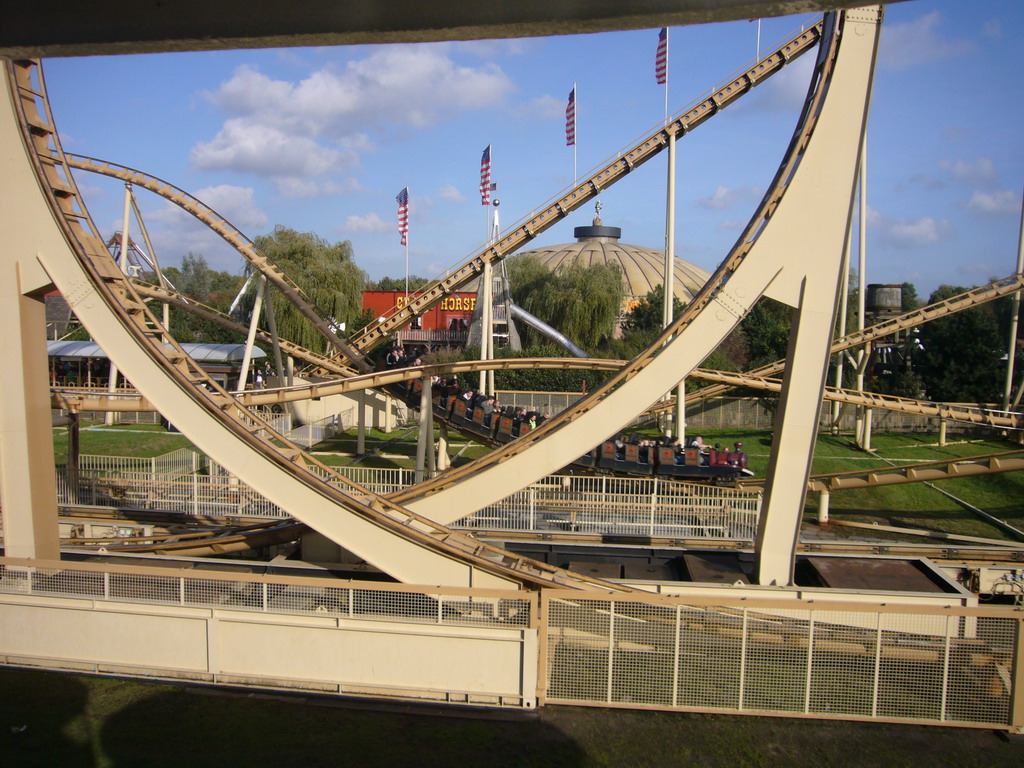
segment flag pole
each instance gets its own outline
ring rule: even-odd
[[[666,62],[664,92],[664,102],[665,122],[667,125],[668,119],[668,107],[669,69],[668,65],[669,43],[669,32],[667,26],[666,29],[665,40],[666,46],[665,50],[666,54]]]
[[[408,187],[404,187],[395,198],[398,205],[398,229],[401,239],[400,244],[405,247],[405,288],[406,304],[408,304],[409,292],[409,245],[408,232],[409,196]]]
[[[403,239],[405,240],[405,287],[406,305],[408,307],[410,290],[409,289],[409,260],[410,250],[408,229]]]
[[[577,172],[577,143],[575,139],[575,135],[577,126],[576,112],[577,114],[577,84],[574,80],[573,91],[573,124],[574,138],[573,142],[574,164],[574,187],[577,182],[578,177]]]

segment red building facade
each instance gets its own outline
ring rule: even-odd
[[[477,296],[471,292],[458,292],[444,298],[419,317],[417,322],[399,333],[401,343],[418,342],[443,344],[448,346],[465,344]],[[364,291],[362,295],[362,304],[364,311],[370,309],[375,317],[380,317],[396,307],[401,308],[406,305],[406,294],[401,291]]]

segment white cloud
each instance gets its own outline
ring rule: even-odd
[[[895,191],[905,191],[906,189],[918,186],[928,190],[937,190],[942,189],[947,185],[943,180],[931,175],[920,173],[914,173],[908,178],[907,182],[894,185]]]
[[[814,61],[814,53],[808,53],[785,67],[748,95],[732,105],[727,109],[746,112],[790,112],[800,109],[805,102]]]
[[[361,191],[362,187],[355,178],[349,178],[343,184],[331,180],[321,181],[296,177],[277,177],[273,179],[276,190],[283,196],[293,198],[308,198],[332,196],[342,194],[346,194]]]
[[[883,25],[879,53],[879,63],[883,66],[897,70],[904,69],[966,54],[974,49],[973,41],[963,39],[952,39],[943,37],[938,29],[942,21],[941,14],[936,10],[913,21]]]
[[[985,186],[993,184],[997,179],[997,171],[991,158],[985,157],[980,157],[973,162],[964,160],[950,161],[943,161],[940,165],[957,179],[974,185]]]
[[[995,39],[1000,39],[1004,36],[1001,21],[996,18],[985,23],[983,27],[983,34],[987,37]]]
[[[953,229],[947,220],[937,220],[930,217],[924,217],[916,219],[904,219],[889,217],[873,209],[869,210],[868,223],[870,228],[869,237],[875,236],[881,244],[900,250],[916,248],[939,243],[946,239]]]
[[[326,173],[337,168],[354,165],[356,161],[355,153],[328,149],[310,138],[290,134],[276,127],[240,118],[234,118],[227,121],[212,141],[198,144],[191,150],[191,160],[198,168],[206,170],[232,170],[270,177],[283,176],[311,176]]]
[[[753,186],[732,188],[723,186],[719,186],[712,195],[704,198],[698,199],[697,204],[702,207],[714,210],[723,210],[752,202],[759,201],[763,195],[763,191]]]
[[[517,112],[521,119],[532,120],[541,120],[564,119],[566,107],[566,100],[557,98],[547,94],[533,99]]]
[[[382,220],[376,212],[372,212],[361,216],[357,215],[351,215],[347,217],[342,229],[348,232],[360,232],[379,233],[388,232],[393,229],[393,225]]]
[[[257,229],[265,227],[269,220],[267,214],[261,209],[255,205],[253,189],[248,187],[241,187],[225,184],[199,190],[194,195],[241,229]]]
[[[450,57],[451,44],[381,46],[369,48],[368,54],[343,66],[327,64],[296,81],[273,79],[248,66],[241,66],[215,90],[203,94],[206,99],[225,113],[227,119],[212,140],[195,144],[190,155],[197,168],[248,173],[273,179],[284,193],[299,196],[332,191],[333,187],[301,184],[359,164],[360,155],[374,150],[373,134],[386,135],[400,128],[425,128],[464,111],[489,110],[502,104],[515,87],[509,77],[492,62],[473,67],[459,65]]]
[[[727,232],[739,232],[745,227],[748,221],[744,220],[722,220],[716,227],[716,231]]]
[[[438,193],[441,198],[450,202],[459,203],[465,203],[466,199],[462,193],[453,185],[448,185],[439,189]]]
[[[981,214],[997,216],[1017,213],[1021,207],[1019,194],[1011,190],[1001,190],[993,193],[975,191],[970,199],[962,204],[965,208]]]

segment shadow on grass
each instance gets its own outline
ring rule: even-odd
[[[384,711],[371,711],[326,697],[311,698],[214,691],[188,691],[179,689],[156,695],[114,714],[104,725],[102,736],[105,753],[113,767],[143,765],[154,768],[188,765],[192,768],[235,766],[293,766],[307,768],[334,766],[372,767],[474,765],[479,766],[586,766],[586,755],[574,741],[533,715],[490,719],[475,711],[471,717],[455,717],[441,710],[392,705]]]
[[[62,766],[68,768],[94,765],[92,744],[94,735],[91,719],[87,715],[89,688],[85,680],[66,674],[0,668],[0,764],[5,766],[42,767]]]
[[[989,732],[969,729],[553,706],[528,714],[472,712],[460,717],[450,710],[389,704],[370,710],[351,700],[227,691],[0,667],[0,766],[96,766],[100,768],[187,766],[191,768],[247,766],[356,766],[360,768],[417,766],[576,767],[593,766],[700,766],[704,768],[747,766],[895,766],[918,767],[999,768],[1024,765],[1024,743],[1005,743]],[[20,733],[10,732],[23,724],[29,727]]]

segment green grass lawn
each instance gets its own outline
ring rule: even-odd
[[[318,459],[331,466],[342,466],[355,463],[362,467],[415,469],[418,429],[401,428],[388,433],[375,429],[367,429],[365,443],[368,455],[356,462],[357,435],[354,429],[315,445],[314,451]],[[489,449],[450,430],[449,435],[449,453],[454,457],[457,453],[459,462],[475,459],[486,454]],[[435,440],[440,432],[435,429]]]
[[[833,492],[830,501],[830,518],[836,520],[917,528],[998,539],[1014,539],[1012,535],[972,513],[965,507],[924,483],[908,484]],[[1002,439],[966,440],[955,438],[946,446],[937,446],[937,434],[917,433],[877,433],[872,438],[873,454],[856,449],[851,435],[818,435],[811,474],[822,474],[937,460],[1014,450],[1021,447]],[[1024,531],[1024,473],[1015,472],[939,481],[935,486]],[[771,433],[734,430],[708,430],[701,433],[705,444],[742,442],[748,454],[748,464],[758,477],[765,477],[772,445]],[[815,521],[818,509],[818,494],[808,494],[804,520]],[[864,537],[864,531],[834,527],[836,535]],[[644,436],[657,437],[657,430],[642,430]],[[697,434],[689,433],[688,440]]]
[[[251,766],[318,768],[327,766],[446,768],[453,765],[537,768],[698,766],[705,768],[776,766],[934,768],[1009,768],[1024,764],[1024,743],[1009,743],[988,731],[915,726],[550,706],[530,714],[471,712],[462,717],[454,710],[360,703],[344,699],[227,691],[0,667],[0,764],[25,768],[120,768],[124,766],[212,768]]]
[[[1013,539],[1012,535],[986,521],[923,482],[891,486],[834,492],[831,497],[831,519],[917,528],[998,539]],[[1005,440],[956,440],[940,448],[935,434],[880,433],[873,436],[873,454],[858,450],[849,435],[819,435],[811,474],[821,474],[929,461],[1012,450],[1019,447]],[[1006,473],[942,481],[936,486],[1024,531],[1024,473]],[[415,466],[416,431],[406,429],[389,434],[368,429],[366,448],[380,452],[358,462],[362,466],[384,468]],[[767,471],[771,448],[771,433],[736,430],[709,430],[701,433],[706,444],[720,443],[725,447],[741,441],[748,454],[749,467],[761,478]],[[351,464],[353,456],[319,455],[323,451],[337,451],[352,454],[355,450],[354,430],[315,447],[320,458],[330,464]],[[459,459],[465,462],[486,454],[488,449],[453,433],[453,453],[468,442]],[[818,495],[809,493],[804,517],[811,522],[817,518]],[[862,530],[831,528],[839,536],[864,537]],[[660,436],[656,429],[631,430],[651,439]]]
[[[830,503],[832,519],[917,528],[998,539],[1012,539],[1013,535],[977,516],[964,506],[922,482],[884,487],[833,492]],[[878,434],[873,437],[874,454],[856,450],[850,436],[819,435],[811,473],[820,474],[1006,451],[1019,446],[1000,439],[959,441],[940,447],[934,434]],[[405,428],[388,433],[375,429],[367,430],[366,445],[369,454],[356,462],[356,434],[354,429],[319,444],[313,449],[319,459],[330,465],[356,464],[372,468],[415,468],[417,429]],[[1024,531],[1024,473],[1017,472],[941,481],[935,486]],[[129,425],[110,427],[97,424],[81,430],[81,453],[116,456],[157,456],[191,444],[184,436],[153,425]],[[771,433],[730,430],[701,432],[706,444],[729,446],[738,440],[744,444],[750,468],[761,478],[767,470],[771,448]],[[452,431],[450,451],[458,464],[486,455],[488,449]],[[59,464],[66,460],[67,428],[53,429],[56,459]],[[815,521],[818,507],[817,494],[808,495],[804,519]],[[864,532],[833,527],[837,535],[862,537]],[[658,434],[652,430],[639,430],[641,434],[652,437]]]
[[[154,425],[127,425],[105,426],[98,424],[80,429],[80,453],[88,455],[154,457],[191,445],[190,441],[179,433],[169,432],[162,427]],[[53,428],[54,451],[56,463],[61,464],[66,462],[68,440],[68,431],[66,427]]]

